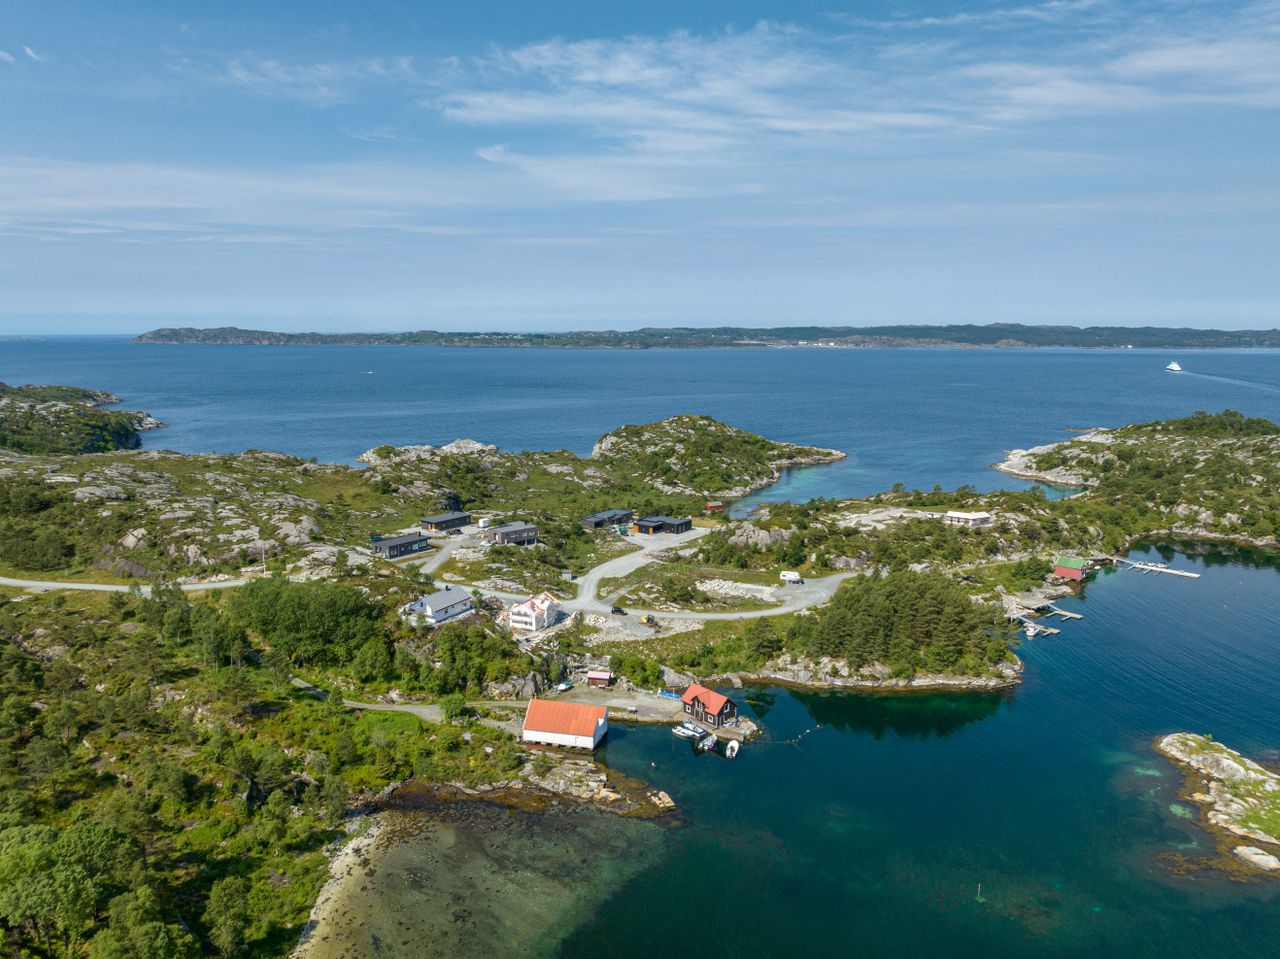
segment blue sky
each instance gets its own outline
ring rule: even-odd
[[[466,3],[35,2],[8,0],[0,25],[0,333],[135,331],[163,324],[235,324],[277,329],[582,329],[662,325],[1014,321],[1272,328],[1280,322],[1280,3],[1086,0],[818,3],[476,0]]]

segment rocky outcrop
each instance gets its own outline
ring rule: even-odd
[[[1070,440],[1023,449],[1007,450],[1005,461],[993,465],[996,470],[1024,479],[1049,483],[1054,485],[1080,487],[1094,485],[1092,475],[1082,469],[1064,466],[1045,468],[1036,464],[1041,456],[1070,447],[1074,444],[1085,442],[1105,444],[1113,441],[1110,431],[1100,428],[1094,428]]]
[[[357,457],[358,461],[373,466],[377,466],[396,461],[410,462],[416,460],[434,460],[443,456],[454,455],[490,456],[498,453],[500,449],[496,445],[482,443],[472,439],[458,439],[439,447],[428,445],[411,445],[398,447],[384,446],[369,450]]]
[[[840,688],[878,690],[995,690],[1015,685],[1021,681],[1023,665],[1020,660],[1002,664],[989,676],[919,673],[909,678],[893,677],[890,669],[882,664],[873,664],[859,668],[851,667],[847,661],[825,657],[817,660],[783,654],[752,673],[737,674],[742,680],[764,680],[816,688]]]
[[[1198,804],[1211,827],[1224,833],[1268,844],[1267,851],[1251,845],[1237,845],[1231,851],[1238,860],[1267,872],[1280,871],[1280,776],[1205,735],[1181,732],[1163,736],[1155,742],[1155,749],[1195,777],[1196,784],[1188,797]]]

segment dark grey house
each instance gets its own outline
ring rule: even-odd
[[[430,546],[428,537],[420,533],[414,533],[384,538],[379,536],[371,537],[370,548],[374,555],[388,559],[395,559],[424,551]]]
[[[487,535],[492,543],[506,545],[527,545],[536,544],[538,540],[538,526],[524,522],[509,522],[499,526],[488,528]]]
[[[588,515],[582,521],[583,527],[588,530],[600,529],[607,526],[628,525],[633,521],[635,511],[622,509],[607,509],[602,511]]]
[[[689,531],[692,527],[692,518],[678,518],[667,516],[656,515],[642,518],[636,521],[633,527],[634,532],[649,535],[660,533],[681,533]]]
[[[424,530],[433,531],[446,531],[467,526],[471,521],[470,513],[459,511],[452,511],[420,519],[420,524]]]

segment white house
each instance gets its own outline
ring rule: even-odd
[[[554,700],[532,699],[529,704],[522,729],[522,741],[527,742],[590,750],[595,750],[607,732],[607,708],[602,706]]]
[[[448,620],[470,612],[474,609],[472,595],[460,586],[448,585],[443,589],[422,597],[405,607],[403,614],[410,617],[421,617],[433,625],[438,625]]]
[[[558,600],[549,593],[543,592],[513,606],[509,612],[510,625],[513,631],[532,632],[547,628],[555,623],[560,616],[562,607]]]
[[[948,511],[943,516],[944,523],[951,525],[974,528],[992,525],[993,515],[986,511],[975,511],[971,512],[959,511]]]

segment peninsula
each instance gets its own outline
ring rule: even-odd
[[[144,412],[100,408],[121,402],[120,398],[108,392],[61,386],[10,386],[0,381],[0,449],[32,454],[76,454],[138,448],[141,444],[139,432],[159,428],[163,425]]]
[[[544,333],[512,332],[447,332],[430,330],[378,333],[288,333],[224,327],[214,328],[161,328],[138,335],[133,342],[147,344],[262,345],[278,346],[335,344],[470,347],[634,349],[671,348],[753,348],[986,347],[1009,348],[1060,347],[1103,348],[1280,348],[1280,330],[1222,330],[1189,328],[1044,326],[1006,323],[995,324],[755,327],[649,327],[627,331],[609,330]]]

